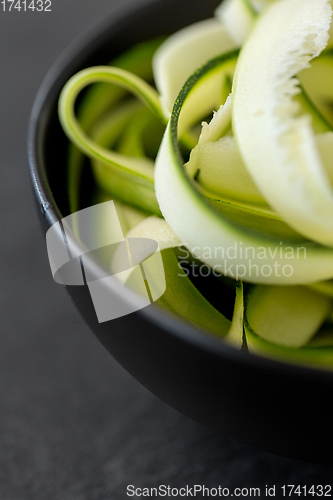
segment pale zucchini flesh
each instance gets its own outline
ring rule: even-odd
[[[226,27],[230,36],[237,44],[242,45],[244,42],[254,23],[256,18],[256,13],[251,3],[246,0],[226,0],[215,10],[215,15]]]
[[[153,59],[153,68],[156,85],[160,95],[162,106],[167,116],[171,113],[174,102],[179,92],[186,81],[195,71],[207,61],[219,55],[224,52],[228,52],[238,47],[229,35],[227,29],[221,23],[214,19],[209,19],[197,23],[181,30],[168,38],[167,40],[156,52]]]
[[[331,19],[331,8],[327,0],[278,0],[271,5],[257,21],[241,52],[236,69],[233,88],[233,123],[234,131],[239,148],[249,171],[261,192],[272,208],[291,226],[306,237],[325,245],[333,246],[333,195],[315,143],[315,138],[308,115],[298,116],[298,109],[293,99],[298,91],[295,75],[308,66],[311,59],[318,55],[326,47]],[[265,43],[269,38],[270,44]]]
[[[251,290],[247,299],[246,310],[246,320],[253,331],[260,337],[275,344],[290,347],[301,347],[307,344],[319,329],[332,309],[332,300],[329,298],[305,287],[266,286],[258,285]]]

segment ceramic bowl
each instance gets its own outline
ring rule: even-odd
[[[114,358],[141,383],[165,402],[191,418],[221,433],[248,444],[282,455],[317,461],[330,461],[333,430],[331,407],[331,396],[333,392],[333,373],[305,367],[294,366],[237,351],[194,327],[166,314],[153,305],[133,314],[105,323],[98,323],[87,286],[69,286],[68,292],[87,323]],[[189,24],[212,16],[215,7],[220,3],[216,0],[158,0],[145,6],[125,7],[97,25],[72,45],[54,65],[39,90],[32,113],[28,142],[29,163],[39,217],[44,231],[69,213],[67,187],[66,157],[68,142],[61,129],[57,115],[57,102],[61,89],[68,79],[79,70],[94,65],[105,64],[137,42],[161,35],[167,35]],[[115,301],[130,301],[134,305],[138,298],[134,293],[124,294],[123,290],[114,286],[109,292]],[[90,181],[85,179],[81,190],[89,192]],[[99,263],[91,261],[91,273],[97,272]]]

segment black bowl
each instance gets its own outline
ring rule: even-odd
[[[107,323],[98,323],[87,286],[66,287],[75,304],[95,334],[109,351],[138,381],[163,400],[186,415],[211,428],[245,443],[282,455],[314,461],[331,461],[331,446],[333,442],[333,429],[331,411],[331,396],[333,389],[333,373],[310,368],[288,365],[234,350],[197,329],[164,313],[153,305],[133,314]],[[121,10],[76,42],[53,67],[41,87],[33,109],[29,132],[28,149],[31,175],[40,219],[44,231],[69,213],[67,191],[66,164],[67,140],[62,131],[57,116],[57,102],[60,91],[67,80],[80,69],[93,65],[104,64],[137,42],[161,35],[167,35],[186,25],[211,16],[220,0],[159,0],[144,7]],[[129,291],[126,295],[115,286],[110,291],[116,301],[136,302],[139,298]],[[91,262],[91,272],[97,272],[98,263]]]

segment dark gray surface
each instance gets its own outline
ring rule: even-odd
[[[1,286],[0,291],[1,325],[0,348],[0,500],[82,500],[125,499],[127,484],[152,487],[163,483],[178,487],[187,484],[223,485],[229,487],[292,484],[331,484],[333,476],[327,467],[305,464],[260,452],[219,436],[189,420],[156,399],[119,367],[92,335],[79,316],[62,288],[52,281],[47,261],[45,245],[38,224],[29,183],[26,155],[26,128],[33,100],[42,79],[51,64],[64,48],[93,21],[120,4],[120,0],[53,0],[52,13],[0,12],[0,88],[1,226]],[[309,421],[309,432],[321,432],[312,428]]]

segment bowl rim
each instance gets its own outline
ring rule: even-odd
[[[45,114],[45,104],[55,93],[59,94],[57,88],[65,73],[73,73],[71,69],[75,60],[83,51],[87,54],[87,47],[92,53],[106,39],[110,36],[110,26],[119,30],[123,21],[130,15],[140,16],[144,17],[146,12],[159,9],[167,0],[149,0],[144,2],[138,2],[135,6],[127,4],[119,5],[112,8],[107,16],[97,20],[92,25],[76,38],[70,44],[60,55],[52,65],[41,84],[34,102],[28,127],[28,134],[27,143],[29,170],[34,191],[40,209],[49,227],[61,220],[62,216],[49,184],[45,167],[41,159],[42,140],[40,135],[43,120],[48,118]],[[285,376],[296,377],[314,380],[333,380],[333,371],[317,366],[308,366],[271,358],[238,350],[215,337],[211,336],[207,332],[169,314],[151,304],[151,305],[136,312],[149,322],[155,324],[177,338],[189,344],[193,344],[222,359],[227,358],[237,365],[246,365],[248,369],[266,370],[270,372],[284,372]],[[139,304],[142,299],[128,288],[125,295],[115,282],[113,291],[124,300],[132,304]],[[99,265],[91,259],[89,263],[98,273]],[[170,0],[176,3],[177,0]]]

